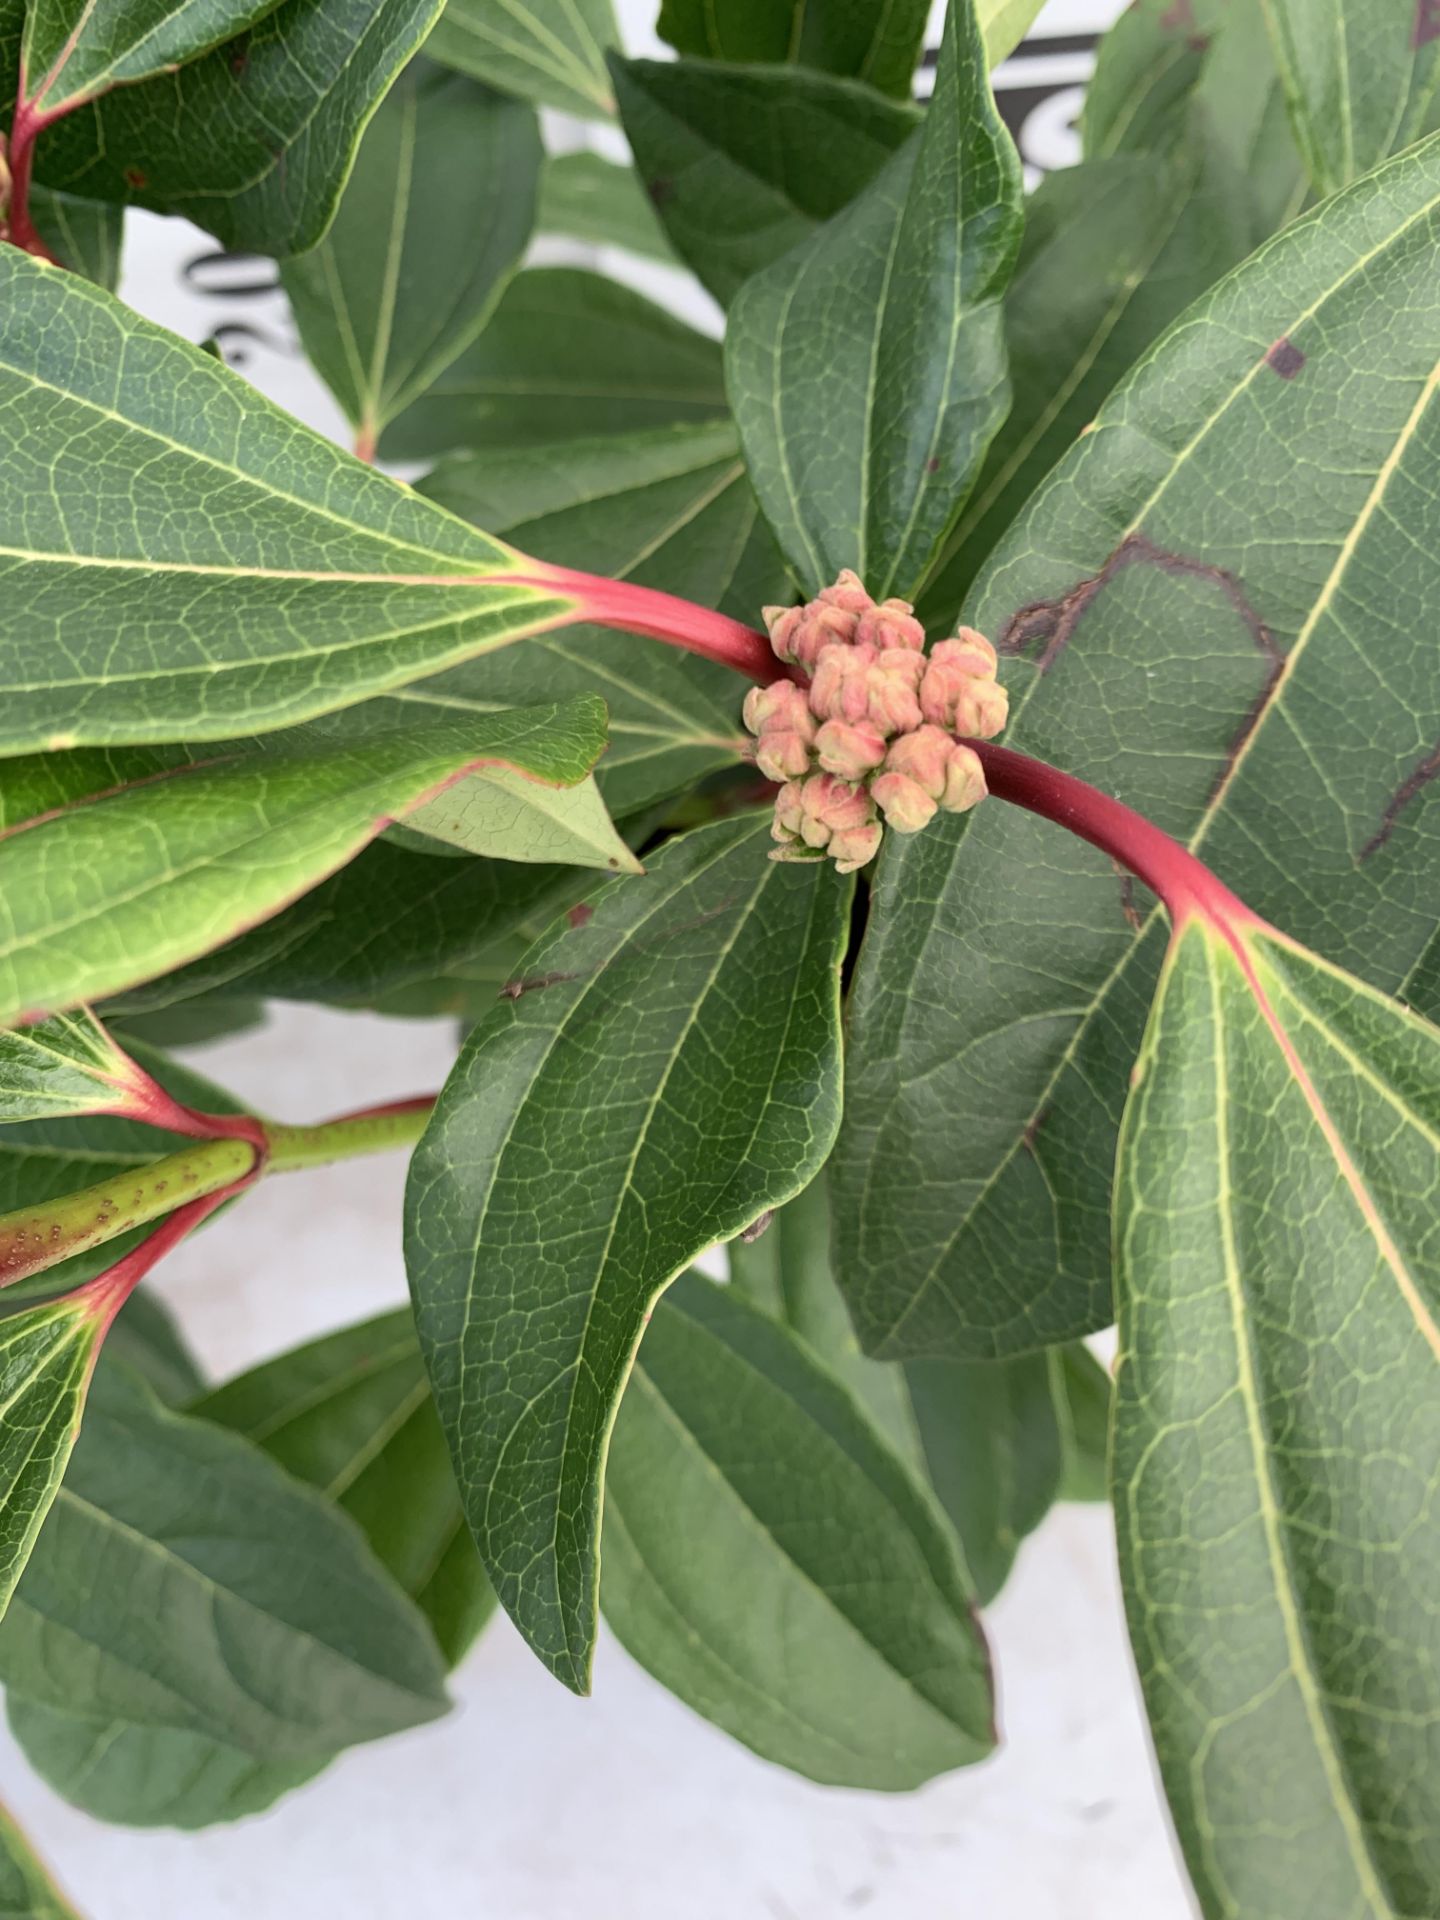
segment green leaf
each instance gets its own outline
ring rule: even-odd
[[[6,315],[0,402],[0,754],[89,743],[218,739],[283,726],[491,649],[552,620],[566,603],[535,590],[487,579],[515,564],[510,552],[300,427],[223,366],[85,283],[6,248],[0,259],[0,303]]]
[[[38,232],[57,262],[112,293],[116,291],[119,279],[124,220],[124,208],[36,187],[30,196],[30,213]]]
[[[500,1599],[547,1666],[576,1690],[586,1689],[593,1647],[601,1490],[606,1442],[644,1320],[658,1293],[712,1239],[730,1235],[807,1183],[826,1155],[838,1120],[838,971],[848,925],[849,889],[827,870],[766,860],[767,823],[749,816],[668,841],[641,880],[613,883],[527,955],[529,986],[502,1000],[471,1036],[413,1160],[407,1202],[407,1259],[422,1343],[471,1526]]]
[[[652,204],[632,167],[612,162],[593,152],[579,151],[547,158],[542,169],[536,223],[540,233],[564,235],[594,244],[617,246],[641,256],[673,264],[675,259]]]
[[[1088,426],[1119,379],[1178,314],[1249,250],[1250,233],[1239,174],[1201,136],[1164,155],[1126,153],[1049,174],[1028,201],[1025,239],[1006,301],[1006,346],[1015,403],[990,448],[984,467],[919,602],[927,623],[951,632],[965,591],[1029,496]]]
[[[699,423],[725,414],[720,347],[631,290],[593,273],[565,267],[524,271],[510,285],[482,334],[393,425],[380,446],[387,459],[424,459],[461,448],[501,448],[634,431],[679,422]]]
[[[531,862],[591,867],[617,872],[638,873],[644,870],[617,831],[592,775],[570,788],[547,787],[501,769],[469,776],[410,814],[403,832],[465,853]]]
[[[1205,57],[1194,95],[1220,145],[1240,172],[1251,211],[1253,236],[1257,243],[1282,227],[1301,210],[1309,194],[1308,177],[1291,129],[1282,85],[1270,45],[1263,6],[1256,4],[1229,5]]]
[[[192,219],[230,247],[287,256],[316,244],[332,217],[365,123],[434,20],[437,0],[283,0],[244,34],[174,72],[119,88],[47,129],[37,148],[37,176],[48,186],[97,200],[137,204]]]
[[[1193,919],[1172,944],[1127,1111],[1115,1195],[1122,1338],[1113,1474],[1127,1610],[1163,1776],[1192,1878],[1207,1915],[1420,1915],[1432,1904],[1440,1869],[1433,1728],[1440,1710],[1432,1508],[1440,1467],[1435,1385],[1440,1287],[1440,1032],[1284,938],[1253,928],[1236,941]]]
[[[1019,45],[1041,10],[1044,0],[976,0],[976,13],[984,41],[987,61],[993,68]]]
[[[4,1617],[60,1486],[78,1434],[86,1392],[106,1317],[105,1303],[88,1298],[74,1297],[48,1304],[22,1308],[0,1321],[0,1618]]]
[[[31,1848],[25,1836],[5,1809],[0,1806],[0,1912],[9,1920],[79,1920],[79,1916],[58,1891]]]
[[[1062,1470],[1061,1381],[1053,1369],[1060,1355],[1042,1354],[1004,1362],[911,1361],[902,1365],[863,1356],[830,1263],[830,1213],[823,1176],[783,1209],[753,1245],[734,1240],[728,1248],[733,1285],[793,1331],[854,1397],[895,1452],[931,1487],[953,1529],[969,1588],[983,1605],[1002,1588],[1023,1537],[1039,1523],[1058,1494]]]
[[[357,853],[387,820],[400,817],[466,769],[491,760],[555,782],[578,779],[598,754],[604,739],[603,706],[594,700],[417,727],[368,738],[360,746],[329,746],[323,737],[174,770],[37,820],[0,841],[0,1025],[21,1024],[41,1010],[70,1007],[163,973],[267,917]]]
[[[798,70],[688,62],[616,61],[612,62],[619,106],[637,164],[675,249],[719,301],[727,304],[746,280],[802,242],[864,189],[920,123],[918,113],[856,83]]]
[[[354,1523],[236,1434],[162,1408],[144,1383],[117,1367],[96,1374],[81,1443],[0,1632],[0,1675],[11,1694],[53,1712],[189,1736],[196,1749],[213,1749],[217,1766],[239,1762],[312,1767],[345,1747],[434,1719],[445,1710],[442,1666],[427,1624],[373,1555]],[[205,1489],[204,1527],[196,1527],[197,1487]]]
[[[449,1666],[457,1664],[491,1614],[494,1600],[467,1530],[444,1436],[432,1400],[411,1312],[406,1308],[305,1344],[228,1382],[192,1408],[194,1414],[233,1429],[262,1447],[298,1478],[320,1488],[359,1523],[379,1559],[428,1617]]]
[[[28,103],[38,114],[57,116],[110,89],[149,79],[191,60],[243,32],[274,7],[275,0],[182,0],[172,5],[163,0],[94,0],[78,7],[74,0],[28,0],[21,51]]]
[[[15,1031],[0,1032],[0,1124],[110,1110],[123,1103],[130,1064],[87,1007],[71,1015],[64,1015]]]
[[[1440,507],[1427,479],[1440,453],[1440,290],[1430,269],[1440,237],[1440,141],[1416,148],[1287,229],[1198,303],[1142,363],[1017,521],[972,596],[967,617],[1011,649],[1012,744],[1110,790],[1196,849],[1255,909],[1385,991],[1415,992],[1440,915],[1440,785],[1427,779],[1440,729],[1440,692],[1423,613],[1440,591]],[[1041,820],[992,803],[884,853],[849,1011],[847,1112],[835,1183],[841,1280],[869,1349],[989,1357],[1074,1338],[1110,1319],[1111,1247],[1105,1207],[1120,1111],[1164,942],[1157,911],[1103,858]]]
[[[663,0],[657,31],[678,52],[723,61],[791,63],[864,81],[882,92],[908,97],[923,47],[931,0],[893,0],[877,7],[872,0]]]
[[[1185,105],[1196,88],[1211,41],[1231,12],[1257,11],[1259,0],[1190,0],[1179,8],[1170,0],[1141,0],[1126,9],[1101,41],[1094,73],[1087,88],[1080,122],[1086,159],[1096,159],[1123,152],[1140,152],[1168,146],[1185,125]]]
[[[1062,1445],[1062,1473],[1057,1498],[1063,1501],[1088,1502],[1108,1499],[1107,1466],[1113,1394],[1109,1375],[1082,1343],[1048,1350]]]
[[[824,1783],[900,1792],[986,1755],[995,1740],[988,1660],[953,1546],[930,1503],[845,1392],[784,1327],[694,1273],[679,1280],[660,1304],[643,1341],[609,1455],[602,1601],[607,1621],[633,1656],[682,1700],[766,1758]]]
[[[1008,405],[1001,299],[1021,234],[1019,161],[994,107],[970,0],[955,0],[948,13],[935,95],[922,128],[856,201],[785,258],[748,281],[735,301],[726,343],[727,380],[751,475],[763,508],[802,583],[814,590],[852,566],[878,599],[918,585],[962,505]]]
[[[605,118],[615,110],[605,63],[605,50],[616,43],[618,36],[611,0],[449,0],[425,50],[436,60],[523,99],[589,118]]]
[[[367,128],[334,223],[319,247],[280,269],[306,352],[357,430],[357,445],[373,449],[383,428],[420,397],[479,334],[524,251],[531,233],[542,153],[535,113],[460,76],[419,66],[404,73]]]
[[[1366,0],[1362,6],[1339,4],[1339,0],[1267,0],[1266,12],[1298,142],[1317,190],[1323,196],[1339,190],[1430,128],[1440,70],[1440,42],[1426,0]]]
[[[142,1376],[164,1405],[181,1408],[204,1393],[207,1384],[170,1310],[147,1285],[134,1289],[106,1337],[103,1364],[121,1363]]]

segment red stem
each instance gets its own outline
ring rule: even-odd
[[[501,580],[571,597],[578,603],[574,621],[609,626],[655,638],[729,667],[762,685],[781,677],[802,678],[798,671],[777,660],[765,634],[727,616],[657,590],[526,559],[525,569],[512,574],[487,576],[487,582]]]
[[[8,146],[7,162],[10,175],[10,188],[5,214],[4,234],[10,243],[53,265],[59,264],[42,240],[31,219],[29,205],[36,141],[40,133],[79,102],[70,103],[58,111],[42,112],[24,98],[26,82],[22,69]]]
[[[253,1183],[259,1172],[259,1162],[250,1173],[230,1186],[187,1203],[170,1214],[137,1247],[87,1285],[78,1290],[74,1297],[93,1302],[101,1323],[101,1339],[133,1291],[157,1263],[227,1201]]]
[[[996,744],[973,739],[966,742],[980,756],[990,793],[1050,820],[1095,845],[1132,872],[1163,901],[1176,928],[1196,914],[1229,932],[1264,923],[1199,860],[1139,813],[1087,783],[1052,766]]]

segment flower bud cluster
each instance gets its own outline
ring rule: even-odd
[[[996,651],[980,634],[966,627],[925,656],[923,629],[905,600],[874,602],[854,573],[848,570],[805,606],[763,610],[775,655],[810,675],[806,686],[784,680],[751,691],[744,706],[745,725],[756,738],[755,759],[763,774],[780,784],[773,828],[776,860],[832,858],[843,873],[865,865],[879,849],[884,823],[905,834],[923,828],[939,809],[962,812],[984,797],[987,788],[979,757],[956,734],[991,739],[1006,723],[1006,693],[996,680]]]

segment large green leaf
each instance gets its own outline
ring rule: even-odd
[[[435,799],[425,802],[391,833],[431,853],[448,849],[460,854],[596,868],[613,872],[640,873],[642,866],[615,828],[593,775],[570,787],[547,787],[503,769],[469,775]]]
[[[240,34],[273,8],[277,0],[182,0],[172,5],[163,0],[92,0],[80,6],[73,0],[28,0],[21,51],[28,103],[42,116],[57,116],[114,87],[142,81],[181,65]]]
[[[995,1740],[988,1659],[952,1543],[928,1499],[843,1390],[793,1335],[731,1293],[696,1275],[687,1275],[662,1300],[644,1338],[612,1443],[607,1480],[603,1606],[607,1620],[632,1655],[683,1700],[765,1757],[822,1782],[902,1791],[987,1754]]]
[[[491,1614],[494,1600],[465,1524],[443,1431],[436,1415],[411,1313],[407,1308],[307,1343],[228,1382],[192,1407],[193,1414],[234,1429],[264,1448],[293,1475],[322,1489],[358,1522],[381,1561],[429,1619],[448,1664],[457,1664]]]
[[[36,228],[53,257],[62,265],[113,293],[118,286],[124,223],[124,208],[36,187],[31,192],[30,213]]]
[[[931,0],[890,0],[879,6],[872,0],[662,0],[658,31],[677,51],[720,61],[779,62],[859,79],[884,92],[908,97],[923,45]]]
[[[1117,393],[1018,521],[971,598],[969,617],[1011,648],[1012,744],[1097,782],[1197,848],[1265,916],[1387,991],[1401,988],[1432,950],[1440,904],[1440,785],[1432,781],[1440,699],[1425,610],[1440,592],[1440,504],[1428,478],[1440,453],[1440,284],[1432,270],[1440,237],[1440,142],[1426,142],[1284,231],[1184,316]],[[1119,1111],[1164,942],[1156,911],[1110,865],[1051,825],[995,803],[885,851],[852,998],[847,1111],[836,1185],[842,1277],[864,1341],[874,1349],[988,1356],[1068,1339],[1110,1318],[1110,1243],[1106,1204]]]
[[[1125,9],[1101,42],[1094,73],[1086,90],[1081,123],[1086,158],[1096,159],[1122,152],[1143,151],[1168,145],[1184,127],[1186,102],[1194,90],[1214,36],[1232,10],[1231,0],[1187,0],[1178,8],[1171,0],[1140,0]],[[1234,0],[1234,11],[1253,11],[1260,0]]]
[[[1249,250],[1250,232],[1239,176],[1197,127],[1197,137],[1165,155],[1124,153],[1050,174],[1029,200],[1022,251],[1006,299],[1006,347],[1015,400],[920,602],[926,621],[951,632],[965,591],[1029,495],[1086,428],[1113,387],[1171,320]]]
[[[784,258],[747,282],[734,303],[726,344],[727,382],[755,488],[782,546],[804,584],[814,590],[852,566],[877,598],[918,585],[962,505],[1009,403],[1000,299],[1021,238],[1019,159],[994,107],[971,0],[955,0],[948,13],[935,94],[922,128],[856,201]]]
[[[421,1339],[471,1526],[500,1598],[544,1662],[573,1688],[586,1689],[593,1650],[601,1491],[607,1438],[646,1315],[660,1291],[713,1238],[731,1235],[806,1184],[826,1155],[838,1120],[838,976],[851,892],[830,870],[767,861],[768,822],[747,816],[669,841],[641,880],[615,882],[530,951],[522,983],[473,1032],[413,1160],[407,1203],[407,1258]]]
[[[106,1314],[94,1299],[73,1298],[21,1309],[0,1320],[0,1618],[4,1615],[58,1490],[78,1434],[87,1388]]]
[[[438,9],[435,0],[284,0],[243,34],[175,71],[109,93],[46,130],[37,149],[37,175],[44,184],[89,198],[138,204],[191,218],[230,247],[286,255],[315,245],[332,216],[364,126],[393,79],[422,40]],[[195,0],[181,14],[199,11]]]
[[[753,1244],[734,1240],[729,1249],[732,1283],[794,1332],[856,1399],[891,1446],[932,1488],[953,1528],[970,1590],[984,1604],[1003,1586],[1022,1539],[1040,1522],[1059,1492],[1065,1461],[1073,1455],[1077,1484],[1093,1460],[1091,1429],[1072,1443],[1066,1352],[1029,1355],[998,1363],[916,1359],[902,1364],[871,1359],[861,1353],[832,1269],[830,1211],[823,1177],[782,1210]],[[1078,1362],[1072,1362],[1079,1382],[1089,1383]]]
[[[727,303],[751,275],[782,257],[863,190],[919,123],[917,112],[855,83],[809,72],[686,61],[616,61],[612,63],[620,112],[649,194],[676,249],[718,300]]]
[[[120,990],[200,955],[273,913],[349,859],[390,819],[399,818],[468,768],[490,760],[560,784],[583,777],[604,744],[604,709],[592,698],[563,707],[536,708],[407,727],[345,747],[314,738],[180,768],[39,818],[0,840],[0,1025],[12,1025]]]
[[[501,448],[634,431],[676,422],[711,421],[726,411],[720,348],[659,307],[618,283],[576,268],[540,268],[521,273],[509,287],[482,334],[389,429],[381,451],[393,459],[427,458],[463,448]]]
[[[0,1806],[0,1913],[8,1920],[79,1920],[79,1916],[58,1891],[31,1848],[25,1836],[4,1808]]]
[[[1317,191],[1323,195],[1338,190],[1431,127],[1440,67],[1440,37],[1430,0],[1364,0],[1361,6],[1341,0],[1265,0],[1265,10],[1291,111],[1295,133]]]
[[[593,152],[583,150],[547,158],[542,170],[536,220],[539,231],[569,236],[598,245],[611,245],[674,265],[674,257],[652,203],[632,167],[607,160]]]
[[[306,353],[339,400],[363,449],[373,449],[383,428],[423,394],[479,333],[529,242],[542,153],[535,113],[466,79],[421,65],[404,73],[368,127],[335,221],[320,246],[280,270]]]
[[[1115,1198],[1122,1336],[1113,1476],[1128,1613],[1161,1767],[1191,1874],[1207,1915],[1282,1920],[1299,1913],[1390,1917],[1430,1912],[1440,1878],[1440,1697],[1434,1500],[1440,1484],[1440,1327],[1440,1032],[1285,939],[1259,930],[1237,943],[1195,920],[1172,945],[1126,1115]]]
[[[194,1752],[209,1750],[220,1768],[232,1762],[313,1767],[342,1748],[433,1719],[445,1709],[442,1665],[427,1623],[378,1562],[353,1522],[319,1494],[295,1481],[252,1444],[211,1424],[164,1410],[144,1383],[121,1368],[101,1368],[95,1377],[81,1442],[0,1632],[0,1674],[11,1697],[54,1712],[189,1736]],[[197,1488],[204,1492],[203,1525],[197,1525]]]
[[[142,1376],[165,1405],[183,1407],[204,1393],[206,1382],[173,1314],[148,1286],[140,1286],[127,1297],[124,1308],[107,1333],[102,1363],[127,1365]]]
[[[553,622],[566,603],[537,590],[487,579],[515,564],[513,554],[293,422],[218,363],[89,286],[6,248],[0,271],[0,753],[113,740],[213,739],[285,725],[480,653]]]
[[[450,0],[427,44],[427,52],[438,61],[524,99],[586,117],[607,117],[614,109],[604,55],[618,36],[611,0]]]

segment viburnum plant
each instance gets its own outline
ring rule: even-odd
[[[911,103],[929,0],[665,0],[673,62],[624,60],[604,1],[347,0],[0,0],[0,85],[12,99],[0,188],[0,1233],[0,1672],[14,1734],[46,1781],[104,1819],[195,1827],[263,1808],[351,1746],[430,1719],[496,1598],[559,1680],[587,1690],[599,1615],[658,1680],[759,1754],[823,1782],[899,1791],[988,1755],[998,1735],[978,1613],[1053,1500],[1103,1494],[1106,1451],[1130,1628],[1174,1822],[1204,1911],[1255,1920],[1440,1913],[1440,1329],[1440,367],[1440,12],[1424,0],[1138,0],[1104,43],[1082,121],[1086,157],[1027,196],[987,75],[1038,10],[1031,0],[951,0],[930,102]],[[412,1151],[404,1239],[413,1305],[208,1385],[143,1282],[161,1257],[266,1178],[401,1146]],[[306,351],[354,427],[342,451],[113,295],[125,206],[188,215],[229,247],[276,256]],[[164,1049],[253,1025],[269,998],[460,1022],[468,1035],[439,1094],[303,1127],[244,1110]],[[622,283],[576,267],[519,267],[535,230],[688,265],[727,313],[723,349]],[[636,165],[542,151],[536,104],[622,120]],[[61,1913],[19,1838],[6,1838],[0,1905]],[[1114,1387],[1082,1342],[1119,1316]],[[686,1269],[728,1241],[729,1285]]]

